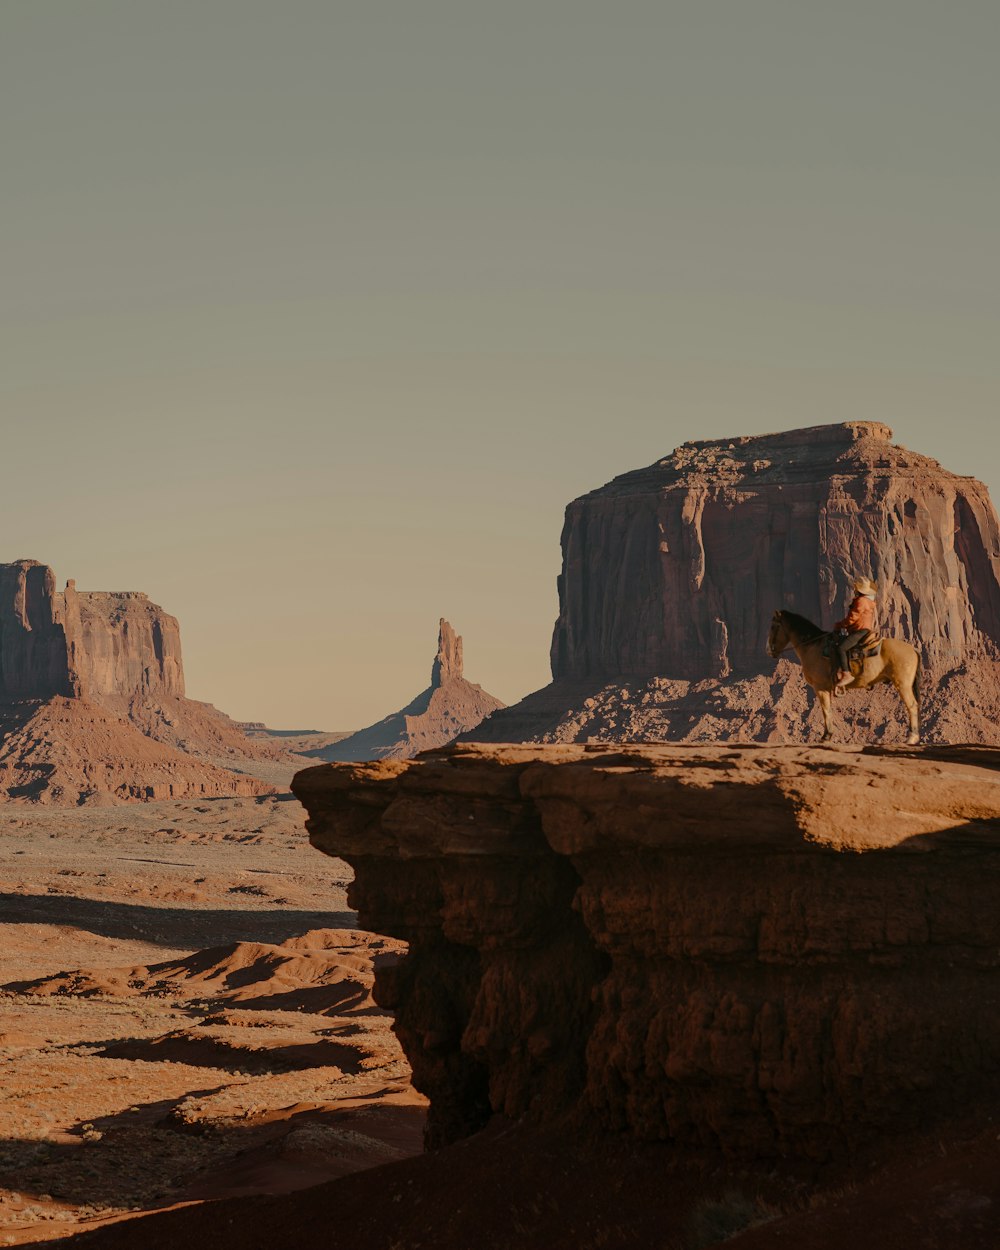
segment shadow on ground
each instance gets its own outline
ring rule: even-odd
[[[243,910],[148,906],[55,895],[28,895],[1,893],[0,898],[0,919],[5,923],[69,925],[104,937],[144,941],[155,944],[196,949],[240,941],[278,943],[314,929],[355,928],[356,914],[350,911],[309,911],[286,908]]]

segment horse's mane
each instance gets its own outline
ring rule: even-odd
[[[825,631],[806,618],[796,613],[784,609],[781,613],[787,624],[796,632],[802,642],[811,642],[823,636]]]

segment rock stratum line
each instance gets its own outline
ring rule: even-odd
[[[312,845],[353,865],[352,898],[362,927],[408,941],[407,960],[377,976],[376,999],[393,1009],[417,1087],[431,1098],[429,1141],[442,1144],[476,1131],[495,1113],[555,1122],[569,1114],[636,1137],[716,1149],[743,1160],[797,1153],[820,1161],[843,1156],[866,1141],[916,1129],[995,1099],[1000,1085],[1000,752],[986,747],[842,750],[783,747],[577,746],[459,746],[414,760],[320,766],[298,773],[292,789],[307,808]]]

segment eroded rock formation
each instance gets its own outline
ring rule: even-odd
[[[88,698],[168,695],[182,697],[185,693],[178,621],[140,592],[78,592],[72,579],[61,593],[56,588],[54,570],[36,561],[25,560],[0,566],[0,698],[46,698],[59,694]]]
[[[117,801],[186,795],[252,795],[270,792],[274,787],[254,777],[239,777],[215,765],[228,762],[280,765],[291,762],[279,748],[249,739],[228,717],[209,705],[186,698],[178,621],[140,592],[79,592],[72,580],[59,592],[52,569],[32,559],[0,565],[0,798],[58,802]]]
[[[419,1088],[431,1098],[431,1139],[440,1144],[476,1130],[494,1113],[553,1122],[568,1114],[638,1137],[715,1148],[743,1160],[798,1153],[818,1160],[841,1157],[861,1143],[987,1104],[1000,1090],[1000,753],[989,748],[879,749],[460,746],[419,759],[312,768],[297,774],[292,788],[307,808],[312,845],[355,867],[351,898],[363,927],[409,941],[408,959],[378,975],[376,997],[397,1012],[397,1027]]]
[[[141,592],[97,592],[75,593],[75,583],[68,582],[66,596],[74,592],[79,607],[80,643],[70,640],[77,653],[76,665],[82,692],[89,697],[120,695],[149,697],[161,694],[180,697],[185,695],[179,623]]]
[[[884,587],[880,605],[883,622],[894,635],[920,643],[929,663],[993,656],[1000,639],[1000,526],[984,485],[952,474],[931,459],[892,444],[892,430],[877,423],[851,422],[767,436],[685,444],[657,465],[624,476],[568,505],[563,536],[564,566],[552,655],[555,678],[656,673],[691,679],[721,675],[728,663],[737,674],[759,670],[773,609],[785,606],[823,624],[840,616],[856,574],[872,576]]]
[[[627,738],[636,716],[589,717],[588,698],[613,706],[617,691],[628,685],[650,695],[651,720],[643,736],[657,736],[665,720],[673,737],[711,738],[711,708],[690,698],[724,688],[748,711],[771,695],[773,667],[764,649],[773,610],[787,607],[828,628],[844,611],[854,576],[864,574],[880,582],[880,616],[887,633],[912,641],[923,654],[927,693],[942,692],[925,726],[931,739],[997,741],[995,700],[977,700],[983,689],[1000,688],[1000,526],[985,485],[947,471],[934,460],[892,444],[892,430],[879,423],[853,422],[768,435],[684,444],[661,462],[622,476],[571,503],[566,510],[558,615],[551,650],[553,686],[487,722],[475,735],[480,740]],[[904,721],[890,699],[853,693],[841,705],[869,736],[895,735]],[[737,740],[802,739],[811,733],[804,716],[796,725],[733,726]],[[646,684],[654,677],[685,688],[680,703],[663,688]]]
[[[302,753],[331,762],[386,758],[406,759],[422,751],[442,746],[463,733],[474,729],[487,717],[505,705],[478,685],[467,681],[464,676],[462,639],[443,617],[439,624],[438,648],[432,665],[431,684],[404,708],[378,722],[331,745]]]

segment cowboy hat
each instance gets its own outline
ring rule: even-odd
[[[853,584],[854,590],[863,595],[876,595],[878,590],[877,583],[863,576],[856,579]]]

